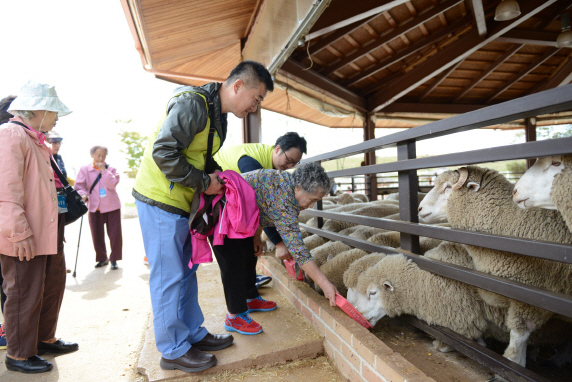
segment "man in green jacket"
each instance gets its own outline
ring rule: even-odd
[[[198,303],[198,290],[196,272],[198,265],[188,266],[192,253],[189,225],[198,207],[199,194],[203,192],[210,195],[221,194],[223,189],[214,172],[221,167],[212,159],[207,164],[208,146],[213,156],[223,144],[227,130],[227,113],[231,112],[239,119],[256,110],[269,91],[273,91],[273,84],[270,74],[261,64],[251,61],[244,61],[234,68],[224,83],[210,83],[200,87],[184,86],[177,88],[168,103],[165,118],[150,137],[137,176],[133,192],[136,201],[146,254],[150,267],[150,286],[156,345],[162,355],[160,366],[164,369],[178,369],[188,372],[198,372],[214,366],[217,361],[214,355],[202,352],[224,349],[233,343],[233,336],[211,334],[202,326],[204,318]]]

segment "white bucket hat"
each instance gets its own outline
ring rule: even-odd
[[[22,86],[19,94],[15,100],[10,105],[7,112],[18,111],[26,111],[45,110],[58,113],[58,117],[61,117],[70,114],[71,112],[58,97],[54,86],[50,86],[46,84],[41,84],[30,80]]]

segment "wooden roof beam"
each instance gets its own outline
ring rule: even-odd
[[[525,76],[535,69],[560,50],[556,48],[552,48],[531,63],[526,67],[519,72],[506,84],[501,88],[496,91],[487,99],[486,104],[490,103],[490,102]]]
[[[309,55],[312,56],[320,52],[326,48],[330,45],[338,41],[347,35],[351,33],[375,19],[378,15],[362,20],[353,23],[347,26],[337,30],[331,34],[325,37],[309,47]],[[295,57],[300,60],[308,54],[305,52],[301,52]]]
[[[456,102],[477,85],[481,81],[500,66],[505,61],[520,49],[524,44],[517,44],[508,49],[508,50],[490,65],[485,72],[475,79],[459,93],[453,101]],[[539,22],[535,26],[536,31],[527,31],[526,34],[531,33],[533,34],[543,29],[548,25],[564,10],[570,6],[567,0],[558,0],[548,10],[550,13]],[[503,35],[503,37],[512,35],[517,30],[511,30]],[[499,42],[499,39],[495,40]]]
[[[459,61],[458,63],[452,66],[444,72],[440,74],[434,83],[426,89],[424,93],[420,96],[419,100],[421,101],[423,99],[433,91],[438,85],[442,83],[442,81],[452,73],[463,61]]]
[[[373,42],[359,49],[358,50],[326,68],[322,73],[326,76],[346,66],[377,49],[383,45],[404,34],[436,16],[455,6],[464,0],[445,0],[436,6],[419,15],[419,16],[394,29]]]
[[[568,61],[563,64],[559,69],[553,76],[549,77],[547,81],[543,81],[541,82],[526,93],[526,95],[532,94],[537,92],[546,90],[562,86],[569,84],[572,80],[572,54],[568,57]]]
[[[476,23],[478,31],[480,36],[484,36],[487,34],[487,30],[484,10],[482,0],[472,0],[472,8]]]
[[[446,47],[439,53],[430,58],[422,65],[416,67],[406,75],[391,82],[385,87],[376,93],[368,100],[370,112],[377,112],[433,77],[446,70],[453,65],[469,56],[471,54],[508,31],[550,6],[557,0],[538,0],[534,1],[530,0],[521,4],[521,10],[522,14],[519,18],[508,21],[500,22],[491,21],[486,25],[489,32],[489,36],[479,36],[477,30],[475,29]]]
[[[366,100],[362,97],[351,91],[343,87],[326,77],[312,70],[306,70],[299,62],[289,59],[280,67],[280,73],[289,78],[311,87],[319,92],[324,93],[342,102],[351,106],[360,111],[365,112],[366,110]]]
[[[448,103],[444,104],[438,103],[417,103],[395,102],[383,109],[382,113],[414,113],[429,114],[433,113],[438,114],[462,114],[486,107],[486,105],[464,104],[452,104]]]
[[[468,85],[455,97],[453,102],[456,102],[472,89],[485,78],[502,64],[510,57],[524,45],[514,45],[506,51],[499,57],[480,75],[476,78]]]
[[[537,30],[512,30],[500,37],[495,41],[499,42],[503,42],[519,44],[526,45],[532,45],[547,46],[556,47],[556,40],[559,34],[559,33],[541,31]]]
[[[470,17],[467,16],[452,23],[448,26],[428,36],[424,39],[416,41],[408,47],[385,59],[345,81],[341,84],[344,86],[350,86],[357,83],[362,80],[387,68],[397,62],[434,43],[445,36],[446,36],[465,26],[470,21]],[[377,89],[369,89],[364,93],[368,93]]]
[[[382,1],[376,0],[368,0],[352,1],[351,6],[348,0],[344,2],[338,2],[333,4],[341,4],[337,7],[331,5],[325,10],[320,20],[317,21],[313,29],[318,29],[306,35],[306,41],[308,41],[341,28],[345,27],[358,21],[370,18],[372,16],[377,15],[388,10],[405,3],[410,0],[386,0]],[[323,25],[326,23],[331,23],[328,25]]]

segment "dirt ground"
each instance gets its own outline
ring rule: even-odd
[[[265,368],[239,373],[232,373],[228,372],[214,376],[210,376],[200,380],[202,382],[232,382],[236,381],[245,382],[272,382],[287,381],[298,382],[302,381],[323,382],[340,382],[344,381],[335,370],[326,357],[317,357],[319,358],[301,360],[278,366]]]
[[[410,362],[429,376],[440,382],[483,382],[493,377],[493,373],[483,366],[458,352],[442,353],[433,348],[432,343],[434,339],[424,332],[397,318],[384,317],[374,328],[372,332],[394,351],[398,352]],[[541,347],[536,360],[527,359],[527,368],[553,382],[572,382],[572,362],[560,368],[554,368],[543,366],[543,362],[550,358],[554,353],[554,349],[547,347]],[[507,345],[496,341],[487,341],[487,347],[501,355]],[[529,347],[529,353],[533,348]]]

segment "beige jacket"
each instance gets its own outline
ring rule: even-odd
[[[50,161],[51,151],[46,145],[42,144],[36,133],[19,125],[9,122],[0,126],[0,142],[2,142],[2,151],[0,157],[0,170],[2,174],[0,184],[0,254],[14,256],[13,244],[33,235],[37,255],[57,254],[57,236],[58,214],[57,196],[53,172]],[[20,118],[16,116],[13,120],[25,123]]]

